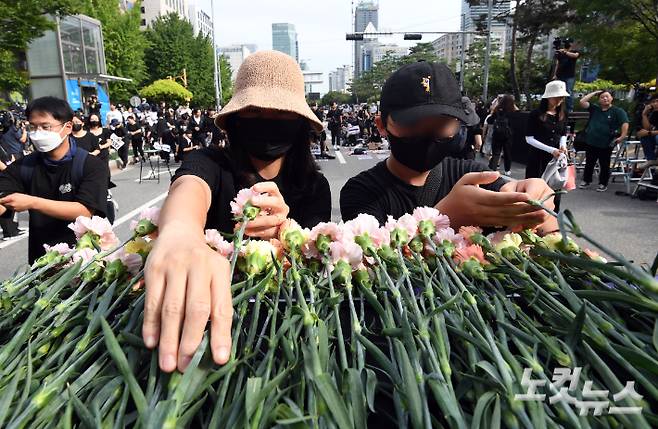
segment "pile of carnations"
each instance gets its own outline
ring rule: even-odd
[[[141,286],[145,261],[157,237],[158,209],[148,209],[133,223],[131,239],[121,244],[107,222],[99,218],[81,218],[71,225],[78,239],[77,246],[55,245],[28,270],[0,284],[0,428],[220,427],[225,428],[307,427],[318,428],[408,427],[509,428],[658,428],[658,284],[655,267],[639,267],[588,239],[568,212],[559,216],[561,232],[541,238],[531,231],[484,234],[480,228],[450,229],[449,218],[426,206],[383,225],[367,214],[345,223],[322,223],[309,230],[287,220],[276,240],[243,240],[246,224],[260,213],[250,202],[251,190],[242,191],[231,208],[242,226],[232,237],[206,230],[207,245],[231,261],[234,310],[232,356],[224,367],[212,363],[207,333],[184,374],[159,371],[157,351],[148,350],[140,337],[145,295]],[[580,247],[570,236],[583,238],[615,260],[608,261],[592,251]]]

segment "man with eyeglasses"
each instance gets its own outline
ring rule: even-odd
[[[53,245],[64,242],[72,245],[76,242],[73,232],[67,225],[79,216],[105,216],[107,188],[108,164],[96,157],[90,156],[71,139],[73,112],[67,101],[53,97],[43,97],[34,100],[27,106],[26,115],[29,121],[28,134],[36,152],[13,163],[5,170],[0,173],[0,217],[12,217],[14,212],[29,211],[29,260],[30,264],[45,253],[44,245]]]

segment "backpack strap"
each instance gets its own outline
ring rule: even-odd
[[[22,158],[20,169],[20,174],[21,180],[23,187],[23,192],[29,193],[30,187],[31,182],[35,167],[38,161],[39,153],[34,152]]]
[[[73,184],[77,192],[77,190],[82,181],[84,173],[84,168],[85,162],[89,153],[85,150],[79,147],[77,147],[72,160],[72,165],[71,176]]]

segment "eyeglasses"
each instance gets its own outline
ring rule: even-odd
[[[28,124],[26,128],[30,132],[35,132],[39,130],[46,131],[51,131],[53,127],[55,127],[65,124],[63,123],[60,123],[56,124],[50,124],[36,125]]]

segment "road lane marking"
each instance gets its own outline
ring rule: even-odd
[[[113,225],[113,229],[129,220],[131,220],[137,216],[141,211],[156,204],[162,200],[165,199],[168,194],[168,191],[158,196],[131,211],[117,219],[115,221]]]
[[[335,153],[336,158],[338,159],[339,163],[344,164],[346,164],[346,161],[342,153],[338,150],[336,150]]]

